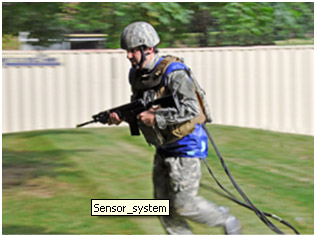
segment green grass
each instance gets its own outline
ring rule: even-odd
[[[153,194],[151,179],[154,149],[148,146],[142,137],[130,137],[128,128],[118,127],[114,128],[87,128],[28,132],[3,135],[3,183],[2,226],[4,234],[42,233],[61,234],[160,234],[165,233],[156,217],[131,216],[95,217],[90,216],[90,199],[151,199]],[[254,204],[264,211],[278,215],[292,224],[303,234],[313,234],[314,226],[313,137],[278,133],[252,129],[211,125],[209,128],[233,176]],[[200,194],[220,205],[227,205],[233,214],[239,218],[243,227],[243,234],[274,234],[252,212],[217,195],[209,187],[218,188],[202,165],[203,174]],[[234,191],[211,147],[208,162],[218,178],[230,191]],[[190,222],[195,234],[218,234],[224,232],[219,228],[213,228]],[[286,233],[292,232],[283,225],[276,223]]]

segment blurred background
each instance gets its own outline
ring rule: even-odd
[[[19,41],[19,37],[23,39],[27,36],[29,44],[45,46],[58,42],[71,42],[70,49],[98,48],[119,48],[119,37],[123,28],[130,23],[137,20],[142,20],[151,23],[158,31],[162,40],[160,47],[192,47],[265,45],[288,44],[313,44],[314,22],[314,2],[226,2],[222,3],[216,2],[145,2],[141,3],[135,2],[128,3],[110,2],[91,3],[87,2],[66,3],[60,2],[44,3],[2,2],[3,35],[2,40],[4,50],[13,49],[19,49],[24,41]],[[72,39],[76,38],[76,34],[92,34],[91,39],[81,43]],[[99,40],[92,41],[93,38],[99,38]]]
[[[3,131],[8,132],[43,129],[72,128],[78,123],[90,119],[91,115],[105,109],[129,102],[130,90],[127,77],[130,66],[124,51],[119,48],[121,30],[129,23],[140,20],[147,21],[155,27],[161,38],[159,46],[162,54],[173,54],[184,58],[187,65],[191,68],[206,92],[208,101],[211,107],[214,123],[303,134],[313,134],[313,60],[314,25],[313,2],[298,3],[238,2],[229,3],[197,2],[184,3],[164,2],[123,3],[103,2],[98,3],[82,2],[22,3],[24,2],[9,3],[3,2],[2,66],[3,82]]]
[[[276,214],[292,224],[303,234],[312,234],[314,230],[314,2],[89,2],[2,2],[2,9],[2,224],[4,234],[163,234],[164,230],[156,217],[90,217],[90,199],[108,198],[117,199],[143,199],[153,198],[151,175],[154,149],[148,146],[142,137],[131,137],[127,126],[110,128],[97,124],[81,129],[75,129],[76,124],[90,120],[93,114],[129,102],[130,98],[130,87],[128,82],[129,62],[126,58],[126,52],[120,49],[120,34],[124,27],[134,21],[147,21],[155,27],[161,39],[159,50],[162,55],[170,54],[183,57],[205,91],[214,123],[207,126],[222,153],[233,176],[253,202],[264,211]],[[218,186],[210,180],[207,170],[203,168],[202,186],[199,193],[220,205],[226,205],[241,221],[244,234],[273,234],[254,214],[216,194],[209,188]],[[235,192],[210,148],[208,160],[218,178],[231,191]],[[190,223],[196,234],[222,234],[221,229]],[[282,226],[286,234],[292,234],[290,230]]]

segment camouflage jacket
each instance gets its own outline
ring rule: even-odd
[[[193,84],[188,74],[185,70],[178,70],[172,72],[168,74],[165,80],[165,89],[168,89],[172,94],[175,90],[180,102],[180,111],[177,111],[176,108],[171,107],[169,108],[162,108],[155,111],[155,117],[158,129],[165,129],[169,126],[185,122],[195,117],[199,114],[199,106],[193,85]],[[145,77],[150,75],[154,68],[160,58],[159,55],[156,54],[153,60],[148,63],[143,70],[143,73],[139,76]],[[143,92],[142,98],[146,100],[152,100],[157,98],[157,91],[153,89],[150,89]],[[132,100],[139,94],[132,93]]]

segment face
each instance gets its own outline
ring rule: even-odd
[[[131,63],[132,66],[135,67],[140,63],[142,56],[142,54],[139,48],[135,48],[127,50],[127,57]],[[153,57],[153,48],[147,48],[144,50],[144,54],[147,55],[145,60],[142,66],[142,69]]]
[[[128,49],[127,52],[127,58],[128,58],[130,62],[133,67],[137,66],[141,59],[141,50],[140,52],[139,48],[135,48],[131,49]]]

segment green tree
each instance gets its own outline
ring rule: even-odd
[[[239,45],[253,45],[274,44],[274,40],[286,39],[294,37],[300,37],[305,38],[313,35],[314,22],[313,15],[313,3],[304,3],[300,2],[292,3],[279,3],[257,2],[243,2],[215,3],[206,2],[202,3],[189,3],[188,6],[194,9],[195,13],[191,19],[191,23],[189,27],[190,31],[198,35],[198,46],[216,46]]]
[[[29,37],[38,38],[40,42],[33,42],[36,44],[46,45],[50,43],[47,39],[57,39],[62,37],[64,31],[64,27],[60,24],[59,20],[59,15],[61,11],[60,6],[61,8],[62,3],[53,2],[49,3],[45,3],[27,2],[28,3],[18,2],[14,3],[8,2],[3,2],[2,5],[3,9],[2,14],[2,25],[3,35],[13,35],[17,36],[19,32],[24,31],[31,32]]]
[[[210,41],[213,36],[214,35],[209,32],[217,32],[218,18],[219,18],[217,13],[220,9],[226,5],[226,3],[211,3],[205,2],[203,3],[195,2],[193,3],[189,3],[187,7],[191,7],[194,11],[193,17],[192,15],[190,26],[189,24],[188,29],[190,32],[197,33],[198,35],[198,45],[201,47],[206,47],[210,45]]]
[[[186,28],[182,25],[186,25],[189,21],[189,15],[193,12],[190,10],[185,8],[179,3],[167,2],[163,3],[147,2],[137,3],[133,2],[127,3],[118,2],[114,3],[94,3],[83,2],[79,3],[68,3],[63,5],[63,17],[61,18],[61,22],[73,31],[88,32],[100,32],[108,34],[107,46],[113,48],[119,47],[119,40],[121,31],[125,26],[134,21],[147,21],[157,28],[159,33],[166,45],[171,44],[176,40],[175,35],[179,36],[182,31],[183,33]]]
[[[314,27],[314,13],[313,11],[314,7],[314,3],[310,2],[290,2],[286,3],[282,2],[272,3],[271,4],[274,9],[274,33],[275,39],[280,40],[297,37],[300,38],[304,38],[307,36],[312,36]]]
[[[160,47],[197,46],[203,47],[210,46],[253,45],[274,44],[274,40],[283,40],[295,37],[305,38],[313,36],[314,23],[313,2],[307,2],[176,2],[51,2],[47,3],[25,2],[4,2],[2,5],[3,35],[13,35],[17,36],[20,31],[30,31],[30,37],[39,38],[38,44],[44,45],[49,43],[48,39],[62,38],[65,33],[103,33],[108,35],[106,44],[107,48],[119,48],[121,32],[125,26],[134,21],[146,21],[152,24],[157,30],[162,40]]]
[[[273,38],[274,20],[274,9],[268,5],[270,3],[262,3],[246,2],[242,3],[236,2],[228,3],[215,14],[217,18],[217,27],[219,30],[215,44],[226,45],[245,45],[268,44],[273,44],[274,40]]]

